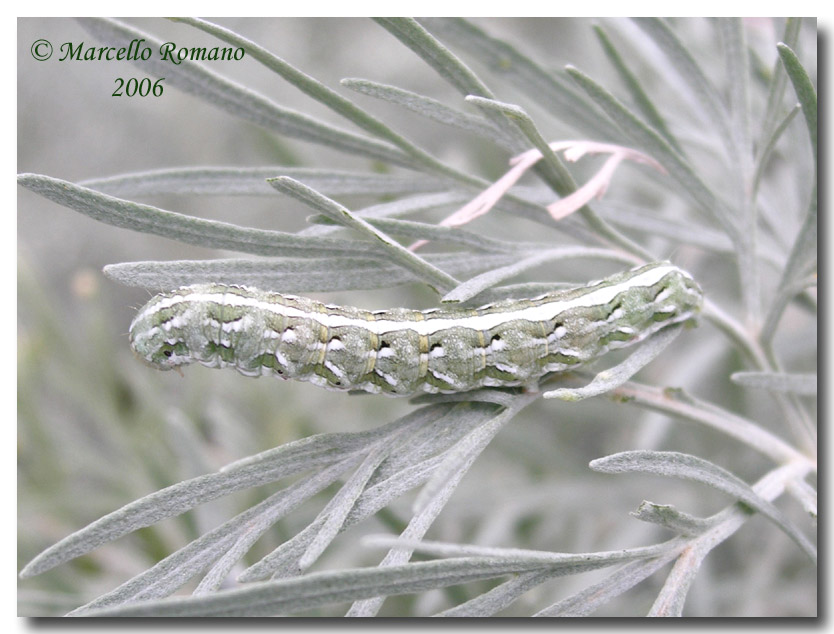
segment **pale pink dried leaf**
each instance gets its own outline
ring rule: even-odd
[[[574,163],[587,154],[607,153],[611,155],[600,170],[584,185],[571,194],[547,206],[548,211],[554,219],[559,220],[580,209],[594,198],[599,198],[605,193],[618,165],[626,159],[653,167],[662,173],[666,173],[665,169],[656,161],[647,155],[633,149],[617,145],[590,141],[567,140],[550,143],[549,147],[555,152],[562,152],[565,159]],[[456,227],[461,226],[489,212],[492,208],[521,177],[531,167],[544,157],[541,152],[534,148],[510,159],[511,169],[475,198],[439,223],[442,226]],[[408,248],[413,251],[424,245],[428,241],[422,240],[414,243]]]
[[[548,211],[555,220],[560,220],[580,209],[594,198],[601,198],[607,189],[614,172],[621,161],[625,158],[623,154],[615,154],[607,159],[600,170],[582,186],[567,196],[547,206]]]

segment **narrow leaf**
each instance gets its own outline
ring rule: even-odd
[[[545,563],[554,568],[594,562],[611,565],[639,558],[650,558],[665,553],[678,544],[675,540],[646,547],[639,547],[608,551],[576,553],[569,553],[513,548],[479,546],[471,544],[459,544],[443,542],[410,540],[390,535],[368,535],[363,540],[364,545],[407,550],[438,557],[468,557],[479,556],[489,558],[505,558],[507,562]]]
[[[817,196],[817,188],[815,184],[808,209],[802,226],[792,247],[785,269],[781,283],[782,287],[795,284],[798,279],[816,272],[817,266],[818,201]]]
[[[437,225],[407,220],[388,218],[375,218],[367,220],[369,224],[384,233],[412,239],[416,238],[439,243],[453,244],[470,247],[487,252],[494,251],[505,252],[512,251],[516,252],[525,247],[524,243],[502,241],[493,239],[452,226]]]
[[[778,287],[776,296],[773,301],[762,329],[762,339],[768,344],[776,334],[777,326],[785,309],[797,294],[806,288],[816,283],[817,256],[817,211],[818,207],[817,190],[815,185],[811,198],[808,211],[802,226],[793,244]]]
[[[313,98],[352,122],[362,129],[386,141],[399,148],[410,157],[415,165],[420,165],[434,172],[453,176],[464,177],[460,173],[444,165],[394,131],[377,118],[371,115],[317,80],[296,68],[259,45],[229,30],[206,21],[195,18],[178,18],[182,21],[211,34],[224,41],[245,49],[247,54],[261,63]]]
[[[442,451],[479,425],[495,416],[495,406],[479,404],[462,403],[457,405],[439,404],[420,409],[421,418],[414,418],[414,426],[407,436],[408,452],[393,452],[386,461],[381,464],[374,476],[375,482],[365,490],[357,500],[342,528],[346,528],[377,512],[405,493],[425,482],[435,471],[443,458]],[[241,574],[238,580],[248,582],[263,579],[271,575],[298,574],[297,562],[317,533],[327,514],[326,508],[318,518],[294,537],[283,544]]]
[[[433,615],[437,617],[448,617],[469,618],[476,617],[480,618],[492,616],[510,605],[523,594],[555,576],[561,576],[559,571],[544,570],[519,574],[490,590],[463,603]]]
[[[691,218],[687,219],[686,224],[682,224],[679,219],[670,219],[659,216],[657,210],[647,210],[613,199],[603,199],[595,203],[595,211],[607,221],[616,226],[637,231],[647,237],[664,237],[674,244],[691,244],[705,250],[724,253],[733,252],[735,247],[725,232],[711,228]],[[776,262],[775,254],[759,253],[760,257]]]
[[[21,577],[33,576],[86,553],[101,545],[166,518],[178,515],[198,505],[242,489],[254,487],[305,471],[326,466],[364,447],[375,439],[409,423],[409,417],[405,417],[370,432],[339,434],[322,434],[286,444],[228,465],[218,472],[201,476],[172,485],[137,500],[105,516],[63,539],[34,558],[20,573]],[[420,416],[425,412],[439,411],[431,406],[414,414]]]
[[[598,608],[617,596],[637,585],[668,563],[675,555],[671,553],[653,559],[630,562],[602,581],[586,588],[577,593],[557,602],[535,614],[536,617],[573,617],[586,616],[594,612]]]
[[[488,139],[505,143],[502,132],[484,118],[457,110],[429,97],[393,86],[362,79],[347,78],[340,81],[346,87],[362,94],[396,104],[429,119]]]
[[[394,287],[398,285],[421,281],[417,275],[395,264],[364,258],[335,257],[331,258],[283,258],[254,260],[244,259],[187,260],[158,262],[133,262],[108,265],[103,269],[106,276],[121,283],[161,291],[209,281],[216,283],[249,285],[261,289],[289,293],[358,290]],[[428,254],[423,257],[433,265],[451,274],[468,277],[487,268],[504,266],[517,259],[515,254],[479,254],[476,258],[470,253]]]
[[[760,298],[760,284],[756,257],[759,223],[756,205],[750,195],[750,183],[754,173],[750,113],[748,49],[742,23],[740,18],[718,18],[716,24],[723,43],[725,65],[729,82],[729,113],[730,135],[725,139],[730,151],[730,170],[734,171],[735,188],[739,202],[737,215],[741,230],[739,236],[737,258],[741,282],[741,289],[748,320],[758,319],[761,313]]]
[[[711,124],[710,129],[716,130],[724,143],[732,149],[732,132],[727,114],[719,92],[666,21],[660,18],[635,18],[635,21],[663,52],[676,71],[676,75],[689,90],[691,95],[699,106],[695,111],[704,115]]]
[[[528,394],[516,399],[513,406],[509,407],[475,429],[464,437],[449,450],[434,470],[430,478],[419,494],[413,505],[414,515],[400,536],[405,540],[420,540],[440,513],[477,457],[498,431],[522,409],[536,398],[536,394]],[[364,617],[376,615],[384,600],[382,597],[355,602],[346,615]],[[396,566],[409,560],[411,549],[391,549],[385,556],[379,566],[381,568]]]
[[[466,190],[453,191],[413,196],[377,204],[357,210],[355,214],[365,219],[398,218],[406,215],[458,205],[468,199],[470,195]],[[309,227],[299,232],[299,235],[326,235],[341,229],[342,225],[320,213],[318,217],[322,223],[325,218],[329,225],[319,224]]]
[[[772,521],[791,537],[812,560],[816,562],[816,549],[804,535],[789,522],[778,508],[755,492],[747,483],[720,467],[700,458],[676,452],[630,451],[616,454],[592,461],[589,466],[594,470],[606,473],[642,472],[694,481],[706,484],[735,498],[752,509],[759,512]]]
[[[747,179],[752,171],[753,144],[751,134],[750,111],[750,70],[748,60],[748,47],[741,18],[733,17],[717,18],[717,25],[723,44],[726,73],[729,79],[730,114],[731,136],[728,140],[733,144],[734,150],[732,156],[738,158],[743,183],[747,183]]]
[[[74,610],[72,615],[80,615],[89,610],[165,597],[170,595],[214,563],[214,567],[198,586],[197,593],[202,593],[208,588],[216,588],[228,576],[230,568],[249,550],[254,542],[276,522],[337,479],[340,474],[359,461],[355,457],[343,460],[299,481],[276,493],[203,535],[160,561],[154,566],[124,583],[115,589]]]
[[[175,86],[187,93],[192,94],[231,114],[278,133],[335,148],[354,156],[358,155],[406,166],[413,166],[413,161],[400,150],[386,143],[347,132],[294,111],[281,107],[259,94],[222,77],[198,64],[186,59],[180,64],[172,64],[155,55],[146,60],[131,60],[134,64],[153,75],[165,79],[167,86]],[[81,25],[95,37],[112,46],[125,47],[134,39],[144,40],[147,46],[158,51],[163,43],[149,35],[115,20],[99,18],[79,18]]]
[[[817,374],[792,374],[768,372],[737,372],[731,375],[731,380],[744,386],[781,392],[795,393],[802,395],[817,395]]]
[[[80,185],[114,196],[125,197],[166,194],[215,195],[230,196],[241,195],[274,196],[276,191],[267,184],[267,179],[282,175],[302,180],[310,186],[330,196],[351,195],[395,196],[420,192],[431,192],[442,191],[448,187],[448,181],[425,175],[414,174],[402,175],[279,166],[265,167],[192,167],[155,170],[81,181]]]
[[[304,502],[336,481],[339,475],[359,462],[357,457],[351,457],[337,463],[329,468],[318,471],[290,487],[291,493],[284,496],[280,503],[256,515],[242,526],[234,543],[212,567],[194,591],[195,595],[217,591],[231,574],[233,569],[252,547],[257,540],[264,534],[281,518],[285,516]]]
[[[489,89],[465,63],[456,56],[414,19],[406,18],[377,18],[376,21],[404,44],[418,55],[464,96],[474,95],[491,99],[495,97]],[[517,133],[502,116],[488,110],[483,110],[486,116],[506,137],[514,152],[520,151],[524,148]]]
[[[756,423],[706,401],[695,398],[680,389],[666,389],[630,382],[616,389],[612,394],[613,398],[623,403],[636,405],[684,420],[706,425],[760,452],[778,464],[787,463],[805,463],[813,470],[808,458],[777,436],[769,432]]]
[[[812,147],[813,155],[816,165],[817,155],[817,98],[816,91],[810,78],[793,50],[784,43],[778,43],[777,49],[788,76],[792,83],[796,94],[802,107],[807,126]]]
[[[700,570],[700,565],[703,560],[700,553],[695,553],[688,551],[684,551],[675,563],[664,584],[647,615],[649,617],[660,617],[667,618],[683,616],[683,609],[688,592],[697,574]]]
[[[461,604],[434,615],[444,617],[483,617],[492,615],[508,606],[522,594],[554,577],[572,575],[637,559],[650,558],[666,552],[677,545],[673,542],[616,551],[588,553],[554,553],[516,549],[490,548],[429,542],[418,542],[407,544],[418,552],[436,555],[461,557],[479,554],[486,557],[506,556],[508,560],[519,561],[529,557],[531,562],[546,561],[550,563],[547,569],[518,575],[487,592]],[[396,541],[386,538],[374,540],[366,538],[365,542],[396,545]]]
[[[85,612],[85,617],[138,617],[142,616],[171,617],[211,617],[270,616],[291,612],[300,612],[323,605],[380,596],[389,596],[412,593],[498,577],[526,571],[529,566],[479,558],[462,558],[438,561],[421,562],[383,568],[367,568],[313,573],[300,577],[255,584],[250,587],[220,592],[203,596],[181,597],[149,602],[138,603]]]
[[[626,63],[604,30],[598,26],[594,26],[594,31],[601,44],[606,55],[631,95],[632,99],[646,120],[677,152],[682,153],[680,145],[668,129],[663,118],[655,107],[652,101],[642,87],[638,78],[631,72]]]
[[[413,253],[351,212],[343,206],[290,177],[279,177],[268,181],[276,189],[301,201],[320,212],[325,214],[345,226],[356,230],[370,238],[396,262],[422,279],[440,289],[446,290],[458,285],[457,280]]]
[[[697,536],[713,526],[715,522],[688,514],[675,508],[674,506],[657,504],[647,501],[643,501],[635,512],[630,515],[640,520],[663,526],[668,529],[685,536]]]
[[[612,94],[576,68],[568,65],[567,72],[614,121],[637,148],[656,159],[678,183],[702,212],[709,215],[715,215],[732,237],[736,235],[735,225],[732,215],[716,198],[712,191],[695,172],[691,165],[659,134],[644,123],[615,98]]]
[[[413,510],[417,513],[422,512],[457,473],[465,472],[500,430],[522,409],[537,397],[531,393],[523,397],[515,400],[514,406],[506,409],[496,416],[471,432],[452,447],[446,454],[443,461],[433,475],[420,492],[413,505]]]
[[[81,213],[106,224],[206,247],[227,249],[261,255],[310,255],[315,254],[354,255],[359,254],[367,256],[373,245],[318,237],[309,237],[274,231],[242,227],[228,223],[197,218],[117,198],[58,179],[36,174],[20,174],[17,179],[20,185],[52,201]]]
[[[574,389],[568,388],[561,388],[544,393],[543,397],[547,399],[555,398],[567,401],[577,401],[602,394],[620,386],[660,354],[680,333],[681,328],[677,326],[665,328],[653,335],[634,352],[618,365],[598,373],[590,383],[583,387]]]
[[[619,143],[623,138],[615,126],[601,116],[598,108],[580,93],[564,78],[543,67],[508,42],[489,35],[473,23],[461,18],[420,18],[420,22],[429,30],[443,36],[448,41],[465,50],[497,76],[507,81],[520,90],[529,98],[572,128],[576,128],[589,136]]]
[[[790,110],[776,126],[764,145],[763,149],[759,152],[756,163],[753,184],[753,196],[758,192],[760,183],[773,152],[778,142],[789,125],[801,109],[801,105],[797,105]]]
[[[372,451],[368,455],[359,467],[331,500],[328,513],[318,532],[299,560],[298,565],[304,571],[313,564],[342,529],[346,520],[357,500],[365,490],[370,479],[379,466],[381,462],[387,458],[391,450],[391,439],[386,439],[386,443],[381,443]]]
[[[584,247],[568,247],[538,252],[519,260],[517,255],[514,263],[499,267],[494,267],[482,274],[472,278],[461,284],[445,295],[441,301],[446,302],[461,302],[469,300],[477,295],[507,279],[512,278],[528,270],[548,262],[576,258],[604,259],[627,263],[631,265],[637,263],[634,259],[613,250]]]
[[[563,196],[567,195],[576,190],[577,186],[571,175],[560,158],[554,152],[538,130],[529,115],[520,106],[478,96],[471,95],[466,97],[466,101],[476,105],[484,111],[498,113],[514,124],[542,156],[542,164],[546,169],[538,171],[554,191]]]
[[[781,113],[785,87],[787,82],[787,77],[780,59],[776,59],[772,70],[766,109],[761,130],[764,137],[771,134]],[[795,50],[802,21],[801,18],[790,17],[786,19],[782,42]],[[766,145],[760,142],[760,146]]]

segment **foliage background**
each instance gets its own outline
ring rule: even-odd
[[[215,257],[216,252],[102,225],[21,189],[18,195],[19,569],[42,549],[119,506],[159,488],[270,447],[318,433],[368,430],[413,410],[407,401],[332,393],[301,383],[248,379],[233,373],[190,367],[183,378],[150,371],[131,357],[125,332],[135,309],[149,297],[144,290],[124,287],[102,277],[101,268],[111,262]],[[672,423],[667,417],[595,399],[576,404],[539,400],[515,419],[479,458],[432,529],[433,540],[571,552],[623,548],[657,541],[669,533],[627,517],[644,497],[705,516],[725,506],[727,498],[709,488],[647,476],[613,477],[588,470],[589,460],[630,448],[671,448],[706,457],[753,481],[766,462],[710,430]],[[113,99],[114,77],[143,76],[130,64],[34,62],[25,49],[40,36],[55,42],[93,40],[75,21],[61,19],[20,19],[18,25],[18,171],[43,173],[70,181],[158,168],[194,165],[260,166],[277,164],[350,169],[373,168],[368,161],[271,134],[169,87],[161,99]],[[260,43],[374,113],[440,159],[491,180],[505,171],[508,155],[481,141],[338,87],[343,77],[365,77],[406,88],[463,108],[459,94],[376,24],[362,19],[224,19],[217,22]],[[687,599],[687,613],[703,615],[805,615],[815,613],[816,576],[789,540],[758,516],[709,557]],[[20,585],[21,614],[60,614],[110,589],[265,495],[256,490],[239,493],[129,536]],[[726,377],[742,366],[709,324],[683,335],[666,361],[662,356],[642,376],[665,385],[684,384],[696,394],[781,430],[765,402],[729,383]],[[554,70],[572,62],[605,86],[617,86],[617,79],[585,20],[483,19],[475,22]],[[309,210],[287,197],[157,196],[147,202],[162,208],[252,226],[292,231],[304,227]],[[250,59],[211,67],[284,105],[343,126],[341,119]],[[383,551],[359,546],[362,533],[394,532],[408,510],[408,499],[394,506],[389,517],[371,520],[342,535],[319,563],[319,569],[376,565]],[[371,308],[435,306],[437,299],[424,287],[414,285],[384,291],[327,293],[319,298]],[[730,259],[679,246],[666,254],[684,265],[697,265],[699,282],[719,301],[736,302],[726,281]],[[503,614],[523,616],[604,576],[601,572],[556,579],[534,589]],[[795,350],[796,371],[814,370],[815,327],[802,312],[790,312],[779,347]],[[155,19],[134,19],[131,25],[186,46],[216,46],[214,38],[186,26]],[[627,167],[615,179],[607,198],[651,206],[665,199]],[[429,614],[457,596],[449,590],[388,599],[381,615]],[[523,103],[549,139],[574,138],[576,133],[517,94],[512,87],[486,76],[502,101]],[[644,614],[651,604],[663,579],[653,578],[595,613],[599,615]],[[254,548],[261,556],[311,521],[322,505],[304,505]],[[581,262],[541,268],[527,279],[585,281],[612,271]],[[479,221],[479,232],[528,237],[541,229],[526,222],[491,217]],[[676,24],[711,64],[710,27],[700,20]],[[806,182],[780,182],[786,201],[794,200]],[[812,169],[804,140],[792,171]],[[803,28],[802,47],[814,51],[813,29]],[[807,134],[797,116],[789,136]],[[801,57],[815,78],[815,55]],[[688,128],[694,148],[698,151],[697,128]],[[347,199],[348,207],[358,208],[369,201]],[[594,166],[571,166],[580,177]],[[766,26],[750,33],[767,41]],[[659,90],[673,110],[675,97]],[[664,209],[674,219],[675,203]]]

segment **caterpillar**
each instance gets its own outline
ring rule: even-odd
[[[355,390],[407,397],[421,392],[438,393],[463,392],[486,386],[534,386],[546,373],[567,371],[597,358],[610,349],[633,345],[666,326],[692,319],[701,308],[702,291],[689,274],[667,262],[656,262],[580,287],[556,291],[531,299],[504,300],[473,309],[448,308],[420,311],[401,308],[378,311],[326,304],[310,299],[239,286],[213,284],[193,285],[155,296],[137,315],[130,326],[130,345],[138,357],[157,369],[167,370],[195,362],[211,367],[233,367],[246,376],[270,375],[309,382],[333,390]]]

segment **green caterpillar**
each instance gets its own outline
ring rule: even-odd
[[[246,376],[272,375],[311,382],[324,388],[408,396],[420,393],[455,393],[487,386],[533,386],[544,374],[569,370],[599,357],[610,349],[633,345],[664,327],[694,318],[702,304],[702,291],[689,274],[667,262],[656,262],[582,287],[557,291],[532,299],[506,300],[474,309],[438,309],[419,311],[401,308],[379,311],[328,305],[309,299],[244,287],[212,284],[190,286],[154,297],[137,315],[130,327],[130,344],[137,355],[155,368],[166,370],[195,362],[211,367],[233,367]]]

